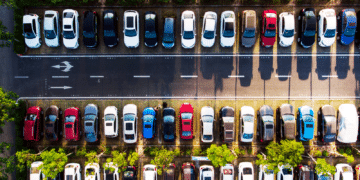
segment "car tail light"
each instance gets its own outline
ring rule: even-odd
[[[200,168],[201,171],[203,168]]]
[[[143,168],[143,171],[145,171],[145,168]]]
[[[157,171],[156,167],[155,170],[156,171]]]
[[[176,168],[176,166],[177,165],[173,164],[174,168]]]
[[[136,170],[135,166],[133,166],[133,169]]]
[[[96,14],[96,11],[93,11],[94,14]]]

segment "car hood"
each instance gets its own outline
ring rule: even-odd
[[[34,136],[33,129],[35,122],[33,121],[25,121],[24,124],[24,139],[27,140],[34,140]]]
[[[203,126],[204,131],[203,132],[204,135],[213,135],[213,123],[204,123]]]
[[[291,46],[293,42],[294,38],[294,36],[290,37],[286,37],[280,36],[280,40],[283,45],[286,46]]]
[[[328,38],[324,37],[323,36],[321,43],[325,46],[331,46],[335,41],[335,37]]]
[[[315,36],[306,36],[302,35],[301,38],[301,42],[303,46],[308,47],[312,46],[314,44],[315,40]]]
[[[215,38],[213,39],[207,39],[202,36],[201,41],[202,46],[207,47],[212,47],[213,46],[215,42]]]
[[[290,139],[295,139],[295,121],[284,121],[284,130],[285,138]]]
[[[254,123],[252,122],[244,122],[244,132],[242,133],[251,134],[254,132]]]
[[[137,36],[130,37],[126,36],[124,36],[124,42],[127,47],[137,47],[139,44],[139,37]]]
[[[136,105],[132,104],[127,104],[129,105],[124,106],[123,113],[124,114],[130,113],[135,114],[136,117],[137,113],[137,109]]]
[[[40,174],[30,174],[30,180],[39,180],[40,178]]]
[[[196,35],[193,39],[186,39],[182,38],[181,42],[183,47],[186,48],[191,48],[195,46],[196,38],[195,40]]]
[[[117,37],[105,37],[104,35],[104,42],[106,46],[111,47],[116,46],[118,42],[118,41]]]
[[[221,36],[220,41],[221,45],[224,47],[229,47],[233,46],[233,45],[235,41],[235,37],[225,37]]]
[[[144,122],[143,130],[143,134],[144,138],[152,138],[153,137],[153,133],[151,132],[153,132],[153,128],[154,128],[152,125],[152,123]],[[151,128],[145,128],[145,125],[151,125]]]
[[[29,39],[25,38],[25,42],[28,47],[31,48],[37,48],[41,46],[39,45],[41,45],[38,37],[35,38],[31,39]]]
[[[95,37],[93,38],[87,38],[83,37],[83,41],[85,46],[92,47],[96,46],[97,42],[96,43],[96,38]]]
[[[74,37],[76,38],[71,39],[67,39],[63,38],[63,43],[66,48],[77,48],[78,46],[78,38]]]
[[[264,46],[273,46],[275,42],[276,38],[274,37],[265,37],[263,34],[261,37],[262,42]]]
[[[241,41],[243,46],[247,47],[251,47],[255,44],[256,38],[255,37],[251,38],[249,38],[242,36],[242,40]]]
[[[59,38],[57,37],[53,39],[49,39],[45,38],[45,42],[47,46],[52,47],[58,47],[60,45],[59,42]]]
[[[158,42],[157,43],[157,38],[145,38],[144,41],[147,46],[152,47],[156,46]]]

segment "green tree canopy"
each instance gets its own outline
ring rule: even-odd
[[[16,166],[17,170],[24,173],[26,169],[31,167],[31,163],[33,162],[41,159],[40,156],[41,152],[36,154],[35,154],[33,150],[28,149],[24,150],[26,149],[19,151],[16,152],[17,163]]]
[[[229,163],[236,159],[236,155],[235,155],[228,149],[227,145],[223,144],[222,146],[218,146],[214,144],[213,144],[205,151],[207,152],[207,156],[212,163],[215,167],[224,166],[228,163]]]
[[[85,155],[85,156],[87,160],[85,162],[85,166],[88,164],[99,163],[99,159],[98,155],[96,151],[91,151],[89,152]]]
[[[57,176],[57,174],[63,171],[66,163],[68,162],[68,156],[62,148],[59,148],[57,152],[55,149],[51,149],[50,151],[43,151],[45,152],[41,153],[41,157],[43,162],[43,164],[39,167],[42,168],[42,171],[46,177],[49,177],[53,179]]]
[[[154,149],[152,153],[151,151],[150,154],[154,154],[156,156],[151,160],[151,164],[152,164],[156,165],[158,170],[157,171],[160,176],[164,170],[168,170],[167,169],[168,165],[173,162],[173,160],[175,157],[180,155],[180,150],[176,149],[174,151],[168,150],[163,147],[160,149]]]
[[[138,160],[139,158],[139,154],[137,152],[133,151],[132,150],[129,154],[127,159],[130,166],[134,166]]]
[[[126,152],[121,153],[118,151],[112,151],[111,153],[113,157],[111,158],[107,158],[106,163],[102,166],[104,166],[106,170],[115,171],[115,169],[106,165],[107,162],[108,163],[113,162],[114,166],[115,166],[119,168],[118,171],[119,173],[124,170],[123,166],[124,167],[128,165],[128,162],[126,160]]]
[[[321,174],[326,176],[330,175],[327,173],[331,173],[329,174],[333,175],[335,174],[335,169],[337,169],[333,166],[327,163],[325,159],[323,158],[318,158],[316,162],[315,170],[316,174]]]
[[[5,124],[5,122],[13,122],[15,119],[17,105],[16,103],[16,99],[19,97],[14,92],[10,91],[6,91],[2,88],[0,86],[0,127],[3,127]],[[3,132],[1,128],[0,129],[0,133],[2,133]]]
[[[0,153],[2,153],[3,155],[4,156],[0,157],[0,180],[7,180],[9,174],[15,171],[15,156],[9,156],[5,155],[4,152],[12,147],[11,144],[5,142],[1,142],[3,143],[0,143]]]

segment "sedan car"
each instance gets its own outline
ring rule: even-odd
[[[60,29],[61,31],[59,20],[59,15],[58,11],[48,10],[46,12],[45,10],[44,21],[44,26],[43,24],[44,30],[45,44],[49,47],[59,47],[60,45],[60,41],[59,43],[60,37]]]
[[[187,163],[183,163],[182,168],[182,176],[181,174],[182,180],[195,180],[196,175],[195,174],[195,167],[192,163],[186,162]]]
[[[302,165],[300,166],[299,167],[299,175],[298,173],[299,180],[314,180],[315,176],[314,178],[314,170],[310,167],[307,165]]]
[[[337,30],[338,28],[338,34],[337,38],[339,39],[341,44],[346,45],[348,45],[354,41],[355,37],[356,30],[357,24],[357,19],[356,14],[354,9],[343,9],[339,14],[337,18],[338,20],[337,26],[338,25]]]
[[[215,12],[209,11],[207,12],[206,12],[204,16],[202,29],[201,44],[204,47],[211,47],[213,46],[215,42],[216,30],[217,19],[217,15]]]
[[[153,47],[157,46],[158,42],[157,33],[157,20],[156,13],[151,11],[147,11],[145,14],[145,24],[144,22],[145,39],[144,37],[145,46],[149,47]]]
[[[336,124],[335,109],[330,105],[323,105],[318,112],[319,123],[320,121],[321,123],[319,127],[319,133],[320,137],[323,142],[334,142],[336,138]]]
[[[143,137],[146,139],[150,139],[155,137],[156,121],[156,113],[153,107],[148,107],[144,109],[143,114],[142,121],[143,119]]]
[[[118,136],[118,128],[119,130],[118,123],[118,111],[116,107],[114,106],[109,106],[105,108],[104,113],[104,131],[105,137],[110,138],[114,138]]]
[[[336,28],[336,14],[334,9],[324,9],[319,12],[318,21],[318,40],[319,46],[325,47],[329,47],[335,42]]]
[[[96,105],[92,104],[88,104],[85,108],[84,117],[85,118],[84,122],[84,126],[85,140],[88,142],[94,142],[98,140],[98,109]]]
[[[65,134],[64,132],[65,138],[66,140],[71,141],[78,141],[80,138],[80,113],[79,108],[75,107],[69,107],[71,108],[67,108],[64,113],[64,128]]]
[[[309,48],[314,44],[315,40],[316,26],[316,22],[315,9],[311,8],[306,8],[301,10],[299,16],[298,15],[299,24],[298,28],[299,28],[298,42],[305,48]]]
[[[104,180],[119,180],[119,168],[112,162],[107,162],[109,163],[105,163],[104,172],[103,170]]]
[[[91,48],[95,48],[97,44],[97,28],[98,30],[97,23],[97,15],[95,11],[86,11],[84,12],[83,27],[83,42],[86,47]]]
[[[41,45],[40,23],[40,19],[38,15],[34,14],[28,14],[23,16],[23,35],[25,38],[25,43],[27,47],[32,48],[39,48]]]
[[[48,140],[53,141],[57,141],[59,138],[60,126],[60,122],[59,117],[61,116],[62,112],[57,106],[53,105],[46,110],[45,115],[45,136],[47,139]]]
[[[40,134],[42,122],[41,123],[43,111],[41,107],[37,106],[33,106],[29,108],[28,107],[24,122],[23,132],[24,140],[27,141],[39,141],[40,139]]]
[[[175,174],[176,168],[175,164],[171,163],[171,165],[170,163],[164,172],[163,176],[163,180],[175,180]]]
[[[354,104],[340,104],[339,109],[337,117],[337,129],[338,133],[337,136],[337,140],[342,143],[352,143],[356,142],[358,136],[359,122],[359,116],[358,116],[356,108]]]
[[[248,180],[248,179],[250,180],[254,180],[254,171],[253,166],[251,162],[243,162],[239,163],[238,169],[239,175],[239,180]]]
[[[280,121],[280,135],[281,139],[291,139],[289,140],[295,139],[296,130],[295,125],[296,124],[295,117],[295,111],[293,106],[289,104],[282,104],[280,108],[279,107]]]
[[[232,164],[226,164],[225,166],[221,166],[220,169],[220,180],[234,180],[234,168]]]
[[[244,106],[241,108],[240,117],[240,141],[243,142],[252,142],[253,140],[254,128],[254,124],[255,118],[254,120],[255,113],[253,108],[249,106]]]
[[[280,46],[284,47],[288,47],[292,45],[294,38],[295,30],[295,21],[293,13],[288,12],[284,12],[279,15],[279,35],[280,43],[279,41]]]
[[[308,141],[314,138],[314,118],[313,109],[309,106],[303,106],[298,108],[297,119],[297,125],[299,136],[299,140],[304,141]]]
[[[280,180],[280,179],[283,180],[292,180],[294,179],[293,172],[293,167],[292,167],[289,165],[284,165],[277,167],[279,168],[279,172],[277,174],[277,179]]]
[[[173,142],[175,139],[175,129],[176,131],[175,124],[175,110],[172,108],[164,108],[163,111],[163,131],[164,141],[169,142]]]
[[[261,142],[265,141],[269,141],[273,140],[274,132],[274,123],[273,110],[270,106],[266,105],[264,105],[260,107],[260,111],[258,111],[258,115],[259,119],[257,129],[259,139]]]
[[[45,179],[45,175],[43,173],[41,168],[39,167],[44,164],[43,163],[42,161],[36,161],[32,163],[31,162],[30,171],[30,180],[40,180]]]
[[[181,105],[180,110],[180,122],[181,126],[180,131],[180,135],[181,139],[183,139],[188,140],[193,138],[193,109],[192,105],[188,103],[185,103]]]
[[[260,165],[259,168],[259,180],[274,180],[274,171],[269,169],[268,168],[266,165]]]
[[[100,180],[100,167],[98,163],[90,163],[85,166],[85,180]]]
[[[221,136],[224,142],[233,142],[235,137],[235,124],[234,108],[228,106],[224,106],[226,107],[221,108],[220,112],[221,126]]]
[[[213,180],[215,179],[214,174],[214,167],[210,165],[202,165],[199,170],[200,172],[200,178],[198,179],[203,180]]]
[[[167,49],[171,49],[175,44],[175,18],[165,18],[164,23],[164,30],[162,38],[162,43],[163,47]]]
[[[351,180],[355,179],[353,177],[353,170],[351,166],[347,164],[340,163],[335,166],[336,168],[336,172],[334,176],[334,180]]]
[[[129,166],[125,167],[125,169],[123,173],[123,179],[126,180],[137,180],[137,172],[135,167],[133,166]]]
[[[124,32],[123,30],[124,36],[124,43],[126,47],[131,48],[137,48],[139,45],[140,40],[139,37],[139,15],[137,11],[132,10],[128,10],[124,12],[124,21],[123,19],[124,25]]]
[[[181,20],[181,43],[183,48],[188,49],[192,48],[195,46],[196,40],[196,30],[195,15],[193,11],[191,11],[187,10],[182,13]]]
[[[201,141],[204,142],[213,142],[214,138],[213,132],[214,120],[214,111],[212,107],[208,106],[201,108],[201,116],[202,128],[202,132]]]
[[[244,47],[251,47],[255,44],[256,38],[255,36],[256,32],[256,12],[253,10],[246,10],[242,12],[242,25],[241,30],[242,34],[241,38],[241,42]]]
[[[82,179],[81,174],[81,168],[80,164],[76,163],[69,163],[65,165],[64,176],[66,180],[80,180]]]
[[[146,164],[148,165],[144,165],[143,170],[143,180],[157,180],[157,170],[156,166],[151,164]]]
[[[105,45],[109,47],[113,47],[117,45],[119,40],[117,31],[118,18],[115,11],[111,10],[105,10],[103,13],[103,37]]]
[[[263,11],[263,12],[261,16],[262,18],[262,20],[261,25],[262,23],[261,32],[261,45],[264,47],[271,47],[275,44],[276,38],[276,24],[277,18],[276,11],[275,11],[271,9]]]
[[[79,15],[77,11],[70,9],[65,9],[63,12],[63,18],[62,23],[63,23],[62,27],[63,43],[65,47],[70,49],[74,49],[78,48],[79,44],[78,40],[79,38]]]
[[[123,134],[124,142],[127,143],[136,143],[137,139],[137,106],[133,104],[128,104],[124,106],[123,111],[123,115],[122,120],[123,118]]]
[[[222,47],[231,47],[233,46],[235,41],[236,27],[235,13],[232,11],[223,11],[221,15],[220,34],[220,43]]]

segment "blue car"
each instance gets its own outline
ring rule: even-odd
[[[341,44],[346,45],[348,45],[354,41],[355,37],[356,28],[357,24],[357,19],[356,14],[354,9],[343,9],[339,14],[338,18],[339,22],[337,23],[338,25],[338,29],[339,33],[337,37],[340,39]]]
[[[315,121],[314,120],[314,116],[313,109],[309,106],[303,106],[298,108],[297,121],[297,126],[299,134],[299,140],[302,141],[308,141],[314,138],[314,125]]]
[[[155,135],[155,131],[156,117],[155,119],[156,113],[153,107],[148,107],[144,109],[143,114],[142,121],[143,119],[143,137],[146,139],[150,139],[154,137]]]

